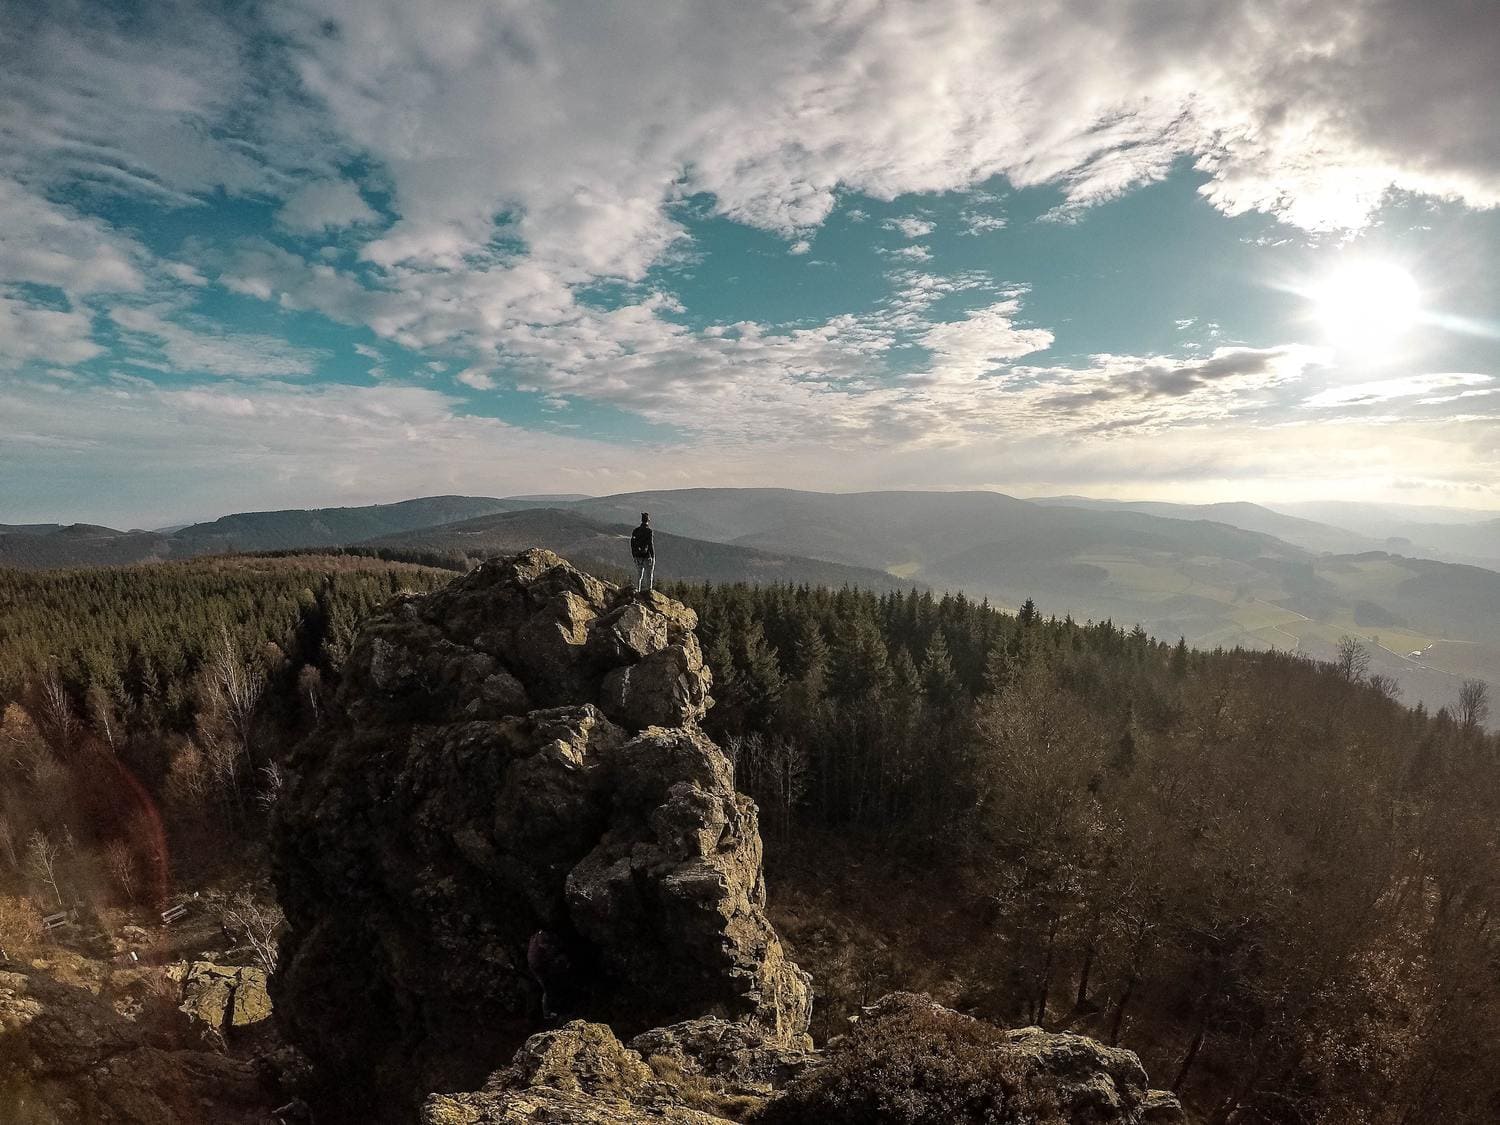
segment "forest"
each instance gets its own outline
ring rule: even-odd
[[[1453,705],[1434,713],[1404,706],[1351,639],[1334,663],[1248,650],[1197,651],[1112,624],[1046,617],[1028,602],[1014,615],[959,595],[784,586],[691,585],[668,590],[695,608],[717,699],[706,725],[734,762],[737,784],[760,804],[773,917],[817,983],[818,1038],[837,1031],[857,1005],[894,988],[927,990],[943,1002],[1004,1024],[1074,1030],[1138,1050],[1158,1083],[1172,1086],[1205,1122],[1487,1122],[1500,1118],[1500,1077],[1488,1061],[1500,1028],[1500,962],[1493,917],[1500,886],[1500,741],[1489,729],[1484,685],[1456,682]],[[114,569],[0,575],[0,947],[36,942],[39,915],[79,897],[101,908],[152,904],[210,874],[255,866],[284,751],[313,728],[361,617],[395,593],[436,588],[453,572],[389,557],[324,553],[225,558]]]

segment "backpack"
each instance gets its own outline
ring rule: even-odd
[[[652,553],[652,531],[649,527],[639,526],[633,530],[631,538],[631,546],[632,556],[636,558],[648,558]]]

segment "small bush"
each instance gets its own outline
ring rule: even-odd
[[[863,1125],[1045,1125],[1061,1121],[1054,1107],[1029,1092],[999,1028],[932,1006],[924,997],[909,996],[856,1024],[850,1033],[830,1044],[825,1065],[794,1081],[785,1093],[754,1119],[757,1125],[826,1125],[830,1122],[859,1122]]]

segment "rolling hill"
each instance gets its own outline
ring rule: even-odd
[[[1500,571],[1500,518],[1494,511],[1419,506],[1330,501],[1276,505],[1278,510],[1350,529],[1379,542],[1379,548],[1406,555],[1473,564]]]
[[[436,496],[386,504],[357,507],[275,511],[234,514],[209,522],[186,526],[171,535],[174,553],[185,555],[237,551],[256,551],[351,544],[380,536],[440,525],[513,509],[519,502],[484,497]]]
[[[630,570],[629,544],[630,524],[607,525],[557,508],[534,508],[485,516],[469,520],[371,540],[365,545],[461,552],[479,558],[541,546],[554,550],[582,567],[620,577]],[[841,586],[847,584],[878,590],[910,586],[882,571],[697,539],[658,531],[655,538],[661,563],[657,581],[782,583],[787,582]]]
[[[1144,501],[1114,501],[1072,496],[1034,498],[1033,502],[1048,506],[1087,508],[1094,510],[1131,511],[1172,519],[1215,522],[1271,536],[1313,552],[1348,553],[1385,549],[1386,545],[1382,540],[1318,521],[1285,514],[1257,504],[1240,502],[1191,505]]]

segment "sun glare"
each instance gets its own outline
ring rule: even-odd
[[[1341,348],[1363,351],[1377,350],[1394,344],[1416,324],[1420,307],[1420,293],[1415,281],[1407,271],[1393,264],[1364,262],[1345,265],[1330,275],[1314,292],[1315,314],[1330,342]]]

